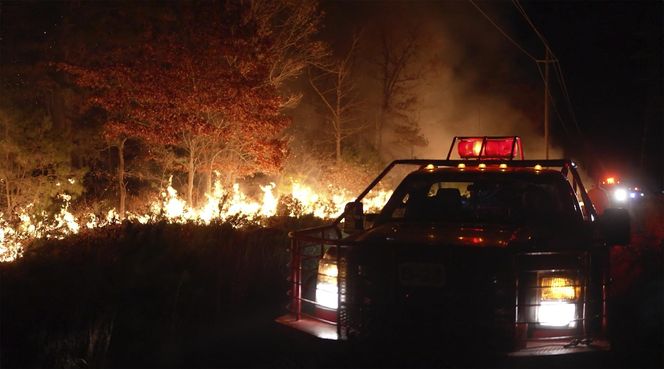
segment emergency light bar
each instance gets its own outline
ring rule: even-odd
[[[456,144],[459,157],[463,159],[510,160],[514,159],[517,154],[519,155],[521,160],[524,160],[523,150],[520,137],[516,136],[496,137],[492,136],[472,137],[463,137],[455,136],[450,147],[446,160],[449,160]]]
[[[606,179],[602,181],[602,185],[612,185],[619,184],[620,182],[616,177],[610,176],[612,177],[607,177]]]

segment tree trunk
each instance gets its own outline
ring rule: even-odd
[[[376,139],[375,137],[376,143],[375,148],[379,155],[381,154],[383,137],[383,132],[385,124],[386,114],[386,109],[385,105],[380,108],[379,116],[378,117],[378,121],[376,125]]]
[[[195,173],[194,156],[195,154],[193,148],[190,148],[189,153],[188,175],[187,194],[187,202],[192,209],[194,207],[193,198],[194,175]]]
[[[377,152],[379,152],[379,141],[380,123],[380,117],[381,116],[377,115],[374,122],[374,147]]]
[[[232,187],[234,183],[235,179],[235,177],[231,170],[230,169],[227,173],[226,178],[226,182],[222,184],[225,187]]]
[[[376,133],[376,150],[379,154],[380,155],[382,147],[382,127],[379,127]]]
[[[71,134],[71,120],[67,116],[67,97],[66,95],[67,91],[63,88],[58,88],[51,93],[50,104],[51,105],[49,109],[54,126],[62,136],[69,138]]]
[[[205,193],[212,195],[213,190],[212,187],[212,177],[213,175],[212,162],[211,160],[206,169],[205,188]]]
[[[11,190],[10,191],[9,173],[11,172],[7,171],[5,177],[4,176],[5,184],[5,190],[7,202],[7,217],[11,217],[12,215]],[[5,123],[5,139],[9,140],[9,135],[8,131],[9,129],[9,125]],[[5,157],[6,163],[10,163],[9,157],[9,153],[7,151]]]
[[[11,217],[12,215],[12,206],[11,195],[9,179],[6,176],[4,179],[5,185],[5,189],[7,205],[7,217]]]
[[[338,166],[341,162],[341,142],[342,138],[341,133],[339,128],[335,133],[336,154],[336,162]]]
[[[120,200],[119,209],[119,215],[121,220],[124,220],[126,211],[126,194],[125,171],[124,146],[127,138],[123,138],[118,145],[118,157],[119,161],[118,166],[118,180]]]

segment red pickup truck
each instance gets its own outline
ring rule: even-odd
[[[323,339],[367,341],[394,340],[425,340],[429,342],[472,342],[476,347],[513,356],[558,354],[609,349],[609,315],[607,288],[609,278],[608,253],[610,245],[625,244],[629,241],[629,217],[625,209],[607,209],[599,216],[586,192],[574,163],[569,160],[524,160],[520,137],[455,137],[445,160],[398,160],[393,162],[352,202],[347,204],[344,214],[327,226],[292,232],[289,314],[278,318],[278,322]],[[368,214],[363,211],[362,199],[386,180],[391,173],[402,173],[393,194],[378,214]]]

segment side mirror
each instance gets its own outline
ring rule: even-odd
[[[363,230],[364,217],[363,210],[363,206],[362,202],[350,202],[345,205],[344,216],[344,222],[343,231],[350,234],[359,231]]]
[[[607,208],[599,218],[599,224],[600,230],[606,241],[609,246],[616,245],[627,245],[630,241],[631,232],[630,228],[630,217],[627,209],[617,208]]]

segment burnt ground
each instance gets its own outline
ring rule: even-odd
[[[458,342],[453,346],[424,342],[386,343],[374,345],[321,341],[275,323],[274,319],[285,311],[289,254],[286,229],[302,228],[303,221],[287,220],[270,228],[258,228],[239,231],[226,224],[207,226],[161,224],[146,226],[128,224],[60,241],[51,241],[36,245],[18,262],[0,266],[0,367],[47,367],[70,368],[107,367],[420,367],[616,368],[664,367],[664,339],[662,307],[664,300],[661,235],[658,230],[664,222],[643,212],[637,214],[632,246],[612,251],[615,295],[613,337],[614,351],[607,353],[595,353],[561,357],[508,359],[487,354],[475,342]]]

